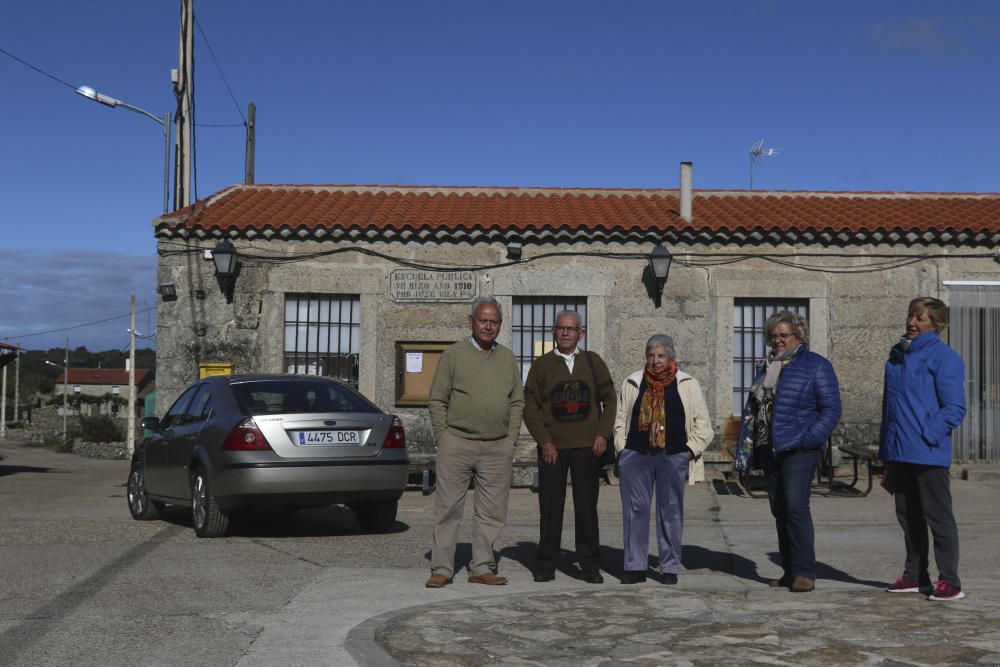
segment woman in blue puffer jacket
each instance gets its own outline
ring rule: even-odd
[[[892,349],[886,364],[879,457],[887,466],[883,485],[894,494],[897,518],[903,530],[906,552],[903,574],[886,589],[890,592],[924,592],[932,600],[950,601],[964,598],[958,572],[959,544],[950,491],[951,431],[961,423],[966,411],[964,391],[964,363],[960,356],[941,340],[940,335],[949,325],[948,307],[937,298],[921,297],[910,302],[906,324],[906,333]],[[939,580],[931,586],[928,558],[928,525],[932,533]]]
[[[783,576],[770,582],[771,587],[785,587],[794,592],[809,592],[815,588],[816,568],[814,545],[814,531],[809,504],[812,480],[829,438],[841,415],[839,384],[831,363],[824,357],[808,350],[808,322],[798,313],[784,311],[772,315],[765,323],[765,338],[773,350],[758,368],[744,412],[737,466],[745,470],[751,456],[765,474],[771,511],[775,519]]]

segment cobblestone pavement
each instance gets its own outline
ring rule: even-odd
[[[530,577],[531,545],[514,561],[502,558],[501,571],[512,579],[505,589],[466,584],[460,572],[452,585],[428,594],[413,577],[396,585],[402,594],[416,595],[406,606],[388,607],[350,630],[343,645],[360,665],[739,665],[1000,665],[1000,522],[994,510],[1000,492],[996,479],[984,483],[953,482],[962,543],[962,575],[967,598],[953,602],[931,602],[922,594],[889,594],[883,588],[900,573],[903,548],[889,496],[877,488],[870,497],[836,498],[815,490],[812,506],[817,529],[818,589],[805,595],[767,587],[768,578],[780,575],[767,500],[746,499],[720,480],[688,489],[683,566],[677,586],[662,585],[651,574],[646,584],[621,585],[620,523],[615,524],[613,496],[602,517],[612,523],[601,532],[612,544],[603,549],[607,583],[596,587],[578,580],[575,568],[565,563],[553,584],[533,584]]]
[[[970,598],[957,603],[931,603],[918,594],[893,594],[869,590],[828,590],[805,595],[767,589],[728,590],[669,588],[652,582],[640,587],[611,587],[554,594],[512,595],[499,598],[430,604],[372,620],[379,627],[373,638],[388,654],[363,662],[412,665],[517,665],[576,666],[622,664],[635,665],[709,665],[734,664],[805,665],[943,665],[1000,664],[1000,603],[995,596]]]

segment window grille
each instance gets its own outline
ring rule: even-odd
[[[359,379],[360,323],[360,295],[300,294],[287,294],[285,300],[285,367],[287,373],[329,376],[357,388]]]
[[[522,380],[526,380],[532,361],[538,357],[554,348],[552,329],[555,324],[556,315],[563,310],[573,310],[580,313],[582,326],[587,327],[587,297],[567,297],[533,296],[531,297],[514,297],[512,319],[513,350],[522,372]],[[585,349],[586,337],[579,344],[580,349]]]
[[[734,300],[733,325],[733,415],[741,415],[753,381],[755,365],[765,357],[767,350],[764,338],[764,324],[769,316],[784,310],[795,312],[808,319],[808,299],[738,298]]]

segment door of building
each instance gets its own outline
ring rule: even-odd
[[[967,408],[967,416],[953,434],[953,459],[957,462],[1000,462],[1000,282],[949,281],[944,284],[948,287],[951,327],[948,343],[964,358]]]

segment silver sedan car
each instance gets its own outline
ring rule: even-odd
[[[216,537],[226,534],[230,516],[237,510],[254,507],[302,507],[344,504],[355,512],[362,528],[370,532],[387,532],[395,522],[398,501],[406,485],[409,465],[404,431],[398,418],[382,411],[355,390],[335,380],[317,376],[261,375],[206,378],[186,389],[162,418],[147,417],[142,425],[153,433],[137,444],[126,488],[130,513],[137,521],[157,518],[166,503],[191,507],[193,528],[199,537]]]

